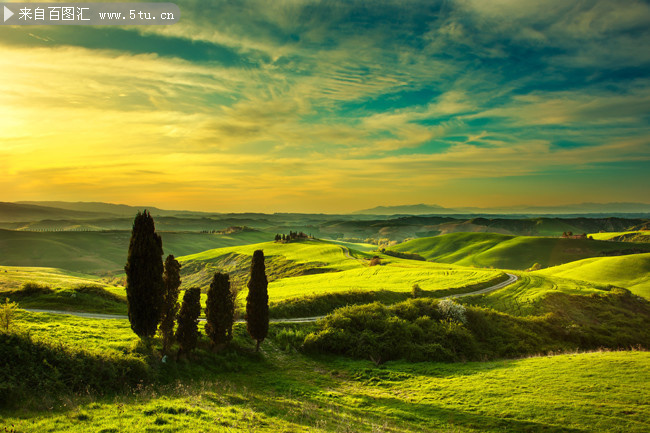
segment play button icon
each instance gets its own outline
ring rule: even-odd
[[[4,22],[5,22],[15,14],[5,6],[4,7]]]

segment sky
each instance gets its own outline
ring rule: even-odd
[[[556,205],[587,202],[650,202],[650,2],[629,0],[489,0],[426,1],[364,0],[177,0],[182,19],[173,26],[0,26],[0,201],[39,200],[94,201],[220,212],[347,212],[382,205],[425,203],[449,207],[476,206]]]

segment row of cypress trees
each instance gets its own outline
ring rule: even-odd
[[[196,347],[198,336],[198,318],[200,314],[200,289],[195,287],[185,291],[182,305],[179,310],[178,298],[180,293],[180,263],[170,254],[162,265],[163,250],[161,237],[155,232],[155,225],[150,213],[146,211],[137,214],[134,221],[125,270],[127,278],[127,297],[128,315],[132,330],[149,345],[157,330],[161,333],[164,353],[168,352],[175,338],[179,344],[179,355],[187,354]],[[223,348],[232,338],[235,304],[237,293],[230,288],[229,275],[217,272],[214,276],[207,294],[206,313],[207,323],[205,329],[216,350]],[[268,283],[265,272],[264,256],[262,250],[256,250],[253,255],[246,308],[247,329],[252,338],[257,342],[256,351],[268,333]],[[178,323],[175,335],[173,332],[176,319]]]

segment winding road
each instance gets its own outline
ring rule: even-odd
[[[39,313],[70,315],[80,317],[96,319],[115,319],[124,320],[128,318],[126,315],[117,315],[93,313],[58,310],[44,309],[36,309],[24,308],[23,310],[30,312]],[[483,294],[503,288],[517,281],[519,277],[513,274],[507,273],[509,277],[507,280],[492,286],[472,292],[448,296],[442,299],[448,299]],[[272,323],[301,323],[314,322],[326,316],[311,316],[313,317],[296,318],[274,319],[268,320]],[[244,320],[238,320],[237,323],[244,323]],[[199,319],[199,321],[205,321],[205,319]]]

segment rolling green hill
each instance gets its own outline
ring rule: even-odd
[[[32,232],[0,230],[0,264],[11,266],[24,266],[51,267],[86,273],[107,273],[122,272],[125,265],[131,231],[73,232]],[[241,232],[225,235],[191,232],[159,232],[162,238],[165,255],[170,254],[181,256],[219,247],[246,244],[272,239],[273,235],[255,230],[246,230]]]
[[[639,243],[614,242],[583,239],[568,239],[503,235],[490,233],[454,233],[446,235],[417,239],[393,246],[390,251],[416,253],[431,261],[469,266],[494,267],[504,269],[527,269],[537,262],[543,267],[553,266],[581,259],[606,255],[620,255],[632,253],[650,252],[650,245]]]
[[[559,277],[602,284],[609,284],[625,288],[640,296],[650,299],[650,253],[611,257],[604,257],[590,258],[564,264],[539,271],[533,273],[548,276]]]
[[[18,303],[23,308],[33,308],[78,311],[112,314],[126,314],[127,308],[124,288],[119,285],[114,285],[115,281],[108,281],[95,276],[53,268],[0,266],[0,300],[7,298]]]
[[[180,257],[183,286],[206,286],[215,271],[230,272],[233,283],[244,289],[250,265],[250,259],[255,249],[261,249],[265,252],[267,272],[270,284],[268,289],[270,300],[277,300],[301,296],[352,291],[374,291],[409,292],[416,282],[424,291],[451,290],[487,283],[503,277],[503,272],[496,270],[476,269],[425,262],[418,262],[381,255],[383,265],[369,266],[369,260],[374,254],[362,252],[327,241],[316,240],[298,242],[285,244],[272,242],[211,250],[188,256]]]
[[[650,242],[650,231],[644,230],[639,231],[614,232],[594,233],[589,235],[594,239],[599,240],[603,240],[625,242]]]

